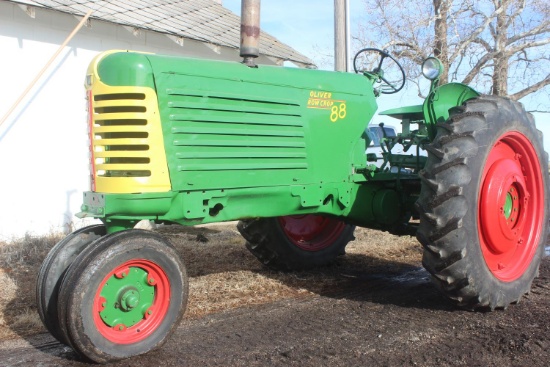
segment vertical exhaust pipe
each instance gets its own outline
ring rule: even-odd
[[[244,64],[250,67],[257,67],[255,60],[259,55],[260,29],[260,4],[261,0],[241,0],[241,32],[240,55],[243,59]]]

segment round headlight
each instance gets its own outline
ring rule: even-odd
[[[434,57],[430,57],[425,60],[422,65],[422,73],[426,78],[430,80],[434,80],[436,79],[442,74],[443,70],[443,66],[440,60]]]

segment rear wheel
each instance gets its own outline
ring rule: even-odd
[[[430,153],[425,169],[421,174],[422,191],[416,206],[422,215],[417,237],[424,247],[423,263],[441,290],[460,305],[469,309],[484,308],[488,309],[503,308],[519,300],[530,288],[542,258],[547,235],[548,213],[548,156],[543,149],[541,133],[536,130],[532,116],[525,112],[521,104],[504,98],[485,96],[466,102],[462,107],[454,109],[447,123],[438,125],[438,133],[433,144],[427,149]]]
[[[101,363],[122,359],[148,352],[161,346],[176,328],[184,312],[187,301],[188,289],[188,281],[185,269],[173,247],[165,240],[157,234],[141,230],[128,230],[105,236],[94,244],[93,248],[83,251],[72,264],[62,282],[59,298],[59,317],[62,333],[76,352],[93,361]]]
[[[66,343],[61,334],[59,329],[58,312],[57,306],[60,283],[67,269],[81,251],[94,241],[107,233],[104,225],[92,225],[78,230],[65,237],[52,248],[43,262],[39,271],[37,281],[36,292],[37,306],[40,318],[47,329],[55,338],[64,343]]]
[[[319,215],[308,214],[306,215],[288,216],[240,221],[238,225],[238,229],[247,241],[247,248],[264,264],[274,269],[281,270],[300,270],[318,266],[323,266],[332,263],[339,255],[343,255],[347,244],[354,239],[353,234],[355,227],[335,218]]]

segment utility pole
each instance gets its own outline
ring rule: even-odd
[[[335,71],[348,71],[347,69],[349,56],[348,55],[348,45],[347,38],[348,40],[347,14],[348,0],[334,0],[334,11],[335,15],[334,26],[335,54]]]

